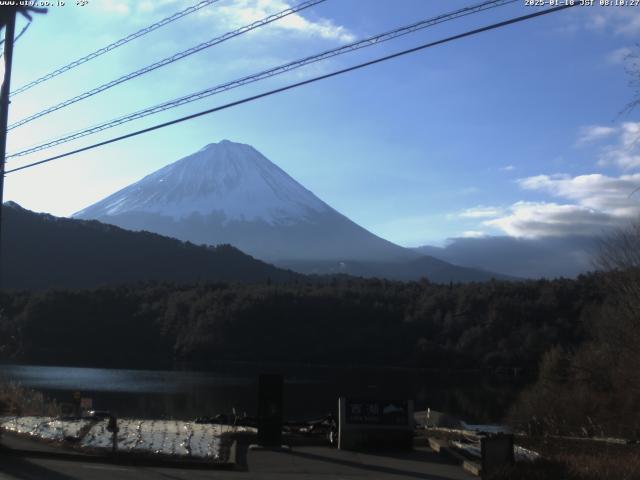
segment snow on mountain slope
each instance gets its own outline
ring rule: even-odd
[[[306,219],[315,213],[326,212],[331,208],[293,179],[251,146],[223,140],[219,143],[210,144],[194,154],[166,166],[99,202],[75,214],[79,218],[93,218],[115,216],[130,211],[160,214],[178,220],[197,214],[206,215],[217,213],[224,215],[227,222],[231,220],[246,221],[262,221],[271,225],[280,224],[290,224]]]
[[[418,257],[416,253],[375,236],[333,209],[296,181],[251,146],[225,140],[209,145],[193,154],[166,166],[74,215],[77,218],[98,220],[132,230],[146,230],[199,244],[229,243],[258,258],[274,262],[281,260],[332,260],[349,259],[387,261]]]

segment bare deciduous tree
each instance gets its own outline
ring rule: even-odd
[[[605,277],[605,284],[611,299],[603,315],[610,317],[599,322],[599,333],[604,336],[603,340],[615,347],[640,358],[640,221],[636,221],[624,228],[619,228],[601,241],[599,254],[595,261],[596,266],[610,274]]]

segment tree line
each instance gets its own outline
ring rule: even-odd
[[[441,285],[427,281],[399,282],[371,279],[338,278],[281,284],[202,283],[198,284],[151,283],[84,290],[52,290],[41,292],[0,292],[0,358],[35,363],[111,366],[170,366],[177,362],[202,363],[224,361],[285,362],[342,365],[372,365],[448,369],[478,369],[535,374],[541,357],[554,346],[569,350],[582,343],[588,334],[586,325],[605,299],[601,274],[592,274],[573,279],[542,280],[521,282],[495,281],[479,283]]]

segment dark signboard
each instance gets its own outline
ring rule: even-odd
[[[408,401],[404,400],[392,401],[380,401],[347,399],[345,409],[345,424],[370,425],[403,426],[408,425],[409,419],[409,414]]]

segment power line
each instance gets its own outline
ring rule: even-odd
[[[31,24],[31,21],[28,21],[28,22],[21,30],[14,40],[14,45],[15,45],[21,36],[27,31]],[[0,57],[1,59],[4,55],[4,51],[0,53]],[[0,40],[0,45],[4,43],[4,38],[1,42]]]
[[[20,37],[27,31],[31,24],[31,21],[28,21],[26,25],[22,28],[18,35],[16,36],[14,40],[14,45]],[[5,39],[1,39],[3,40],[0,40],[0,45],[4,44]]]
[[[573,7],[578,4],[567,4],[547,9],[507,20],[469,31],[415,47],[336,71],[282,87],[226,104],[159,124],[87,146],[6,171],[7,174],[19,171],[92,149],[173,125],[219,111],[250,102],[309,84],[350,72],[439,45],[510,25]]]
[[[327,0],[307,0],[294,7],[291,7],[230,32],[163,59],[136,71],[132,72],[102,85],[24,118],[8,126],[8,130],[14,129],[43,116],[73,104],[109,89],[117,85],[125,82],[196,53],[210,47],[224,42],[230,39],[266,25],[297,12],[326,1]]]
[[[31,24],[31,21],[29,21],[22,29],[16,37],[14,41],[14,43],[27,31]]]
[[[254,74],[181,97],[86,128],[29,148],[8,156],[7,158],[20,157],[78,139],[132,121],[195,101],[280,74],[323,60],[390,40],[434,25],[508,4],[519,0],[490,0],[405,26],[349,44]]]
[[[85,56],[71,62],[11,92],[12,96],[23,92],[41,83],[51,79],[80,65],[100,56],[129,42],[177,20],[185,16],[195,12],[220,0],[203,0],[192,6],[171,15],[151,25],[116,41]]]

